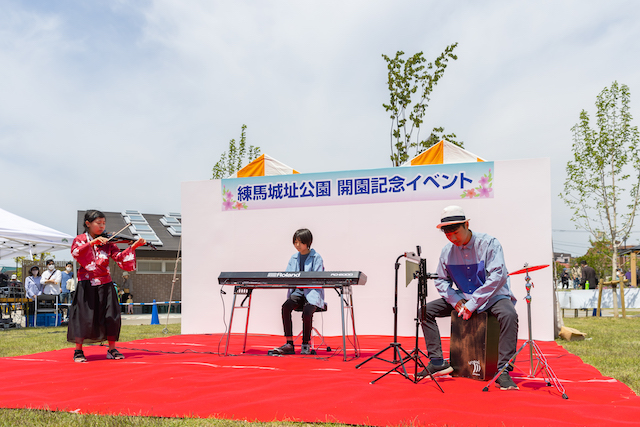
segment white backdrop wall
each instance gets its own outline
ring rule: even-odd
[[[360,270],[368,276],[367,286],[354,286],[354,303],[357,334],[362,335],[393,335],[394,262],[399,255],[420,245],[429,272],[434,272],[441,249],[449,241],[435,226],[445,205],[456,204],[462,206],[470,219],[470,229],[495,236],[502,243],[508,271],[520,270],[526,261],[531,265],[550,264],[552,260],[550,176],[550,159],[495,161],[494,199],[424,201],[256,210],[225,212],[221,210],[222,194],[220,180],[182,183],[183,254],[182,279],[182,334],[223,333],[228,323],[233,294],[231,285],[224,288],[226,295],[221,295],[217,277],[221,271],[283,271],[295,249],[292,244],[293,233],[300,228],[309,228],[314,235],[313,247],[322,255],[326,270]],[[531,272],[533,283],[532,324],[534,339],[554,340],[552,268]],[[255,290],[253,296],[249,333],[283,334],[280,308],[286,297],[286,290]],[[411,336],[415,333],[416,283],[404,286],[404,259],[399,276],[399,336]],[[333,290],[327,289],[328,312],[314,315],[314,324],[327,336],[341,335],[339,299]],[[512,289],[518,300],[516,307],[520,321],[519,338],[527,338],[527,314],[524,275],[515,275],[510,277]],[[244,332],[244,310],[236,312],[232,332]],[[440,322],[441,335],[449,336],[450,322],[445,318]],[[439,297],[431,280],[428,289],[428,301]],[[294,333],[301,329],[301,320],[294,314]]]

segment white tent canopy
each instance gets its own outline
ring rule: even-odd
[[[415,157],[406,162],[402,166],[424,165],[431,164],[467,163],[468,162],[481,162],[486,160],[446,140],[441,140],[441,141]]]
[[[237,178],[259,176],[286,175],[287,174],[298,174],[299,172],[272,157],[266,154],[263,154],[255,159],[244,167],[230,176],[228,178]]]
[[[32,256],[37,253],[57,251],[70,248],[73,240],[72,236],[42,225],[6,211],[0,208],[0,259],[10,258],[20,256]]]

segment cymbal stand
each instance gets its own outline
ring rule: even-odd
[[[552,369],[549,365],[543,353],[532,337],[531,302],[532,298],[530,292],[534,286],[529,275],[529,271],[528,264],[525,263],[526,276],[525,276],[527,296],[525,298],[527,303],[528,323],[528,338],[516,352],[512,357],[483,389],[483,391],[488,391],[490,385],[494,383],[497,379],[508,367],[513,365],[518,354],[528,345],[529,349],[530,368],[528,378],[533,378],[543,371],[543,377],[547,386],[553,386],[562,393],[562,399],[568,399],[565,389]],[[534,369],[534,354],[536,361],[536,365]]]

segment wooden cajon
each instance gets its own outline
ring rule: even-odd
[[[468,321],[458,317],[458,313],[454,310],[451,314],[450,359],[450,363],[454,370],[452,376],[464,377],[481,380],[490,380],[498,371],[498,349],[500,329],[496,317],[486,312],[473,314]]]

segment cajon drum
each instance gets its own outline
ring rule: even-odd
[[[469,320],[460,319],[455,309],[451,315],[450,358],[450,363],[454,370],[452,376],[464,377],[481,380],[490,380],[498,371],[498,349],[500,328],[496,318],[486,312],[473,314]]]

